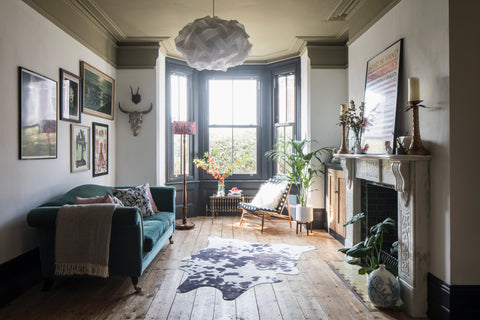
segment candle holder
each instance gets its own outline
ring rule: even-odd
[[[411,100],[413,101],[408,101],[408,105],[406,111],[412,109],[412,119],[413,131],[412,129],[413,134],[412,141],[408,149],[407,154],[410,155],[429,155],[428,151],[424,147],[420,135],[419,122],[418,107],[426,107],[420,104],[423,100]]]
[[[340,149],[337,153],[340,154],[349,154],[349,151],[347,147],[347,139],[346,135],[347,131],[346,132],[347,127],[346,122],[341,120],[340,124],[342,127],[342,139]]]

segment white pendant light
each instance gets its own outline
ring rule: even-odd
[[[213,14],[213,17],[208,16],[203,18],[197,19],[185,26],[179,33],[175,40],[177,50],[181,52],[190,66],[198,70],[218,70],[225,71],[229,68],[242,64],[250,54],[252,45],[248,40],[249,36],[245,31],[245,27],[236,20],[227,21],[218,17]]]

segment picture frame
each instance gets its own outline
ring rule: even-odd
[[[57,158],[57,91],[57,82],[40,74],[19,66],[19,160],[32,159],[53,159]]]
[[[68,121],[77,123],[81,123],[80,100],[80,77],[72,73],[60,68],[60,120]]]
[[[108,125],[100,123],[92,122],[92,136],[93,134],[92,149],[93,177],[104,175],[108,174],[108,165],[109,159],[108,146],[109,142],[108,137]]]
[[[71,150],[71,171],[72,173],[84,171],[88,171],[90,168],[90,127],[76,124],[70,124]]]
[[[362,132],[361,143],[362,152],[369,154],[384,154],[393,153],[395,148],[395,125],[397,105],[400,65],[401,61],[402,38],[371,59],[367,63],[365,87],[365,95],[364,99],[365,103],[364,113],[365,125]]]
[[[81,60],[80,65],[80,72],[82,80],[82,111],[83,113],[111,120],[114,120],[114,104],[115,80],[104,73],[85,62]]]

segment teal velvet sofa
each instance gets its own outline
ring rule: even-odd
[[[149,264],[168,240],[173,243],[172,237],[175,229],[175,187],[150,187],[151,194],[160,212],[152,216],[142,218],[141,212],[135,207],[117,207],[113,213],[109,257],[109,275],[130,276],[137,293],[142,289],[138,287],[138,279]],[[42,273],[45,279],[44,290],[48,290],[52,286],[55,276],[55,229],[57,212],[62,205],[69,204],[77,204],[76,197],[87,198],[109,194],[112,195],[113,187],[90,184],[76,187],[64,194],[30,211],[27,216],[27,225],[39,229],[39,245],[42,269]]]

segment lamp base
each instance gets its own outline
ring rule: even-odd
[[[178,230],[186,230],[193,229],[195,226],[195,224],[191,222],[187,221],[186,223],[178,222],[176,223],[175,228]]]

